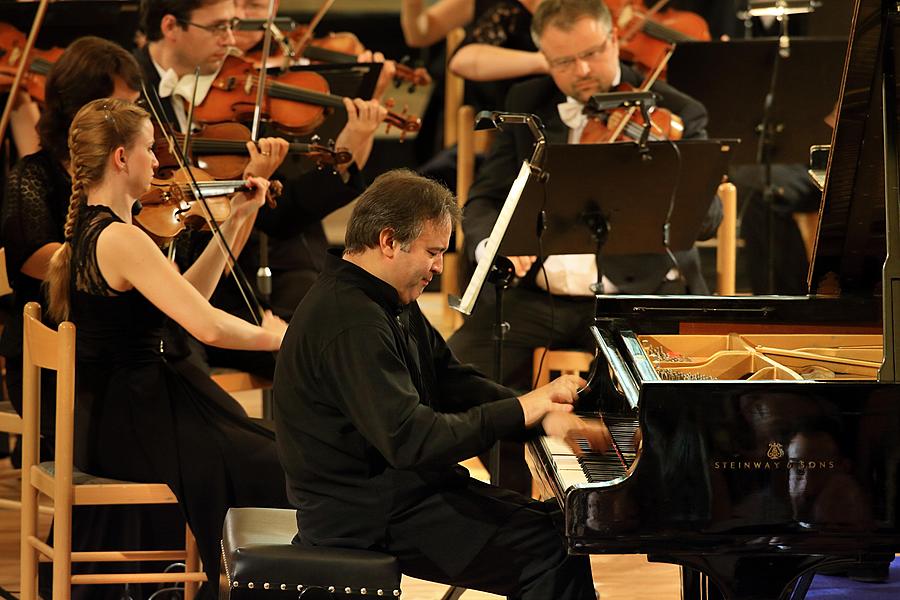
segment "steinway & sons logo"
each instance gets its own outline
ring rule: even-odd
[[[728,460],[714,461],[713,466],[714,470],[770,470],[793,469],[818,470],[830,470],[836,468],[834,459],[820,460],[805,458],[785,458],[785,452],[783,444],[774,441],[769,443],[768,449],[766,453],[767,460],[759,459]]]

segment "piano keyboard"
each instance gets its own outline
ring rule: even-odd
[[[625,475],[628,468],[636,458],[636,450],[634,442],[634,434],[638,427],[638,422],[632,418],[605,416],[604,420],[615,443],[616,448],[610,448],[605,454],[596,452],[590,449],[585,440],[581,439],[574,440],[583,454],[578,457],[566,441],[547,436],[540,438],[547,454],[552,457],[558,480],[564,490],[576,484],[598,483],[612,480]],[[581,417],[587,421],[597,421],[595,417]]]

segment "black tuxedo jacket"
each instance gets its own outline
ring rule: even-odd
[[[480,169],[470,192],[464,211],[463,227],[467,257],[473,262],[476,245],[489,236],[503,203],[523,161],[531,157],[534,139],[527,127],[508,127],[495,138],[491,152]],[[547,143],[568,143],[569,128],[560,119],[557,106],[567,99],[549,76],[533,79],[514,86],[507,97],[506,110],[510,112],[535,114],[542,120]],[[604,259],[603,272],[623,293],[647,294],[657,292],[672,264],[666,255],[612,256]],[[684,139],[701,139],[706,137],[707,114],[703,105],[664,82],[657,82],[651,89],[660,95],[659,105],[680,116],[684,122]],[[689,293],[709,293],[700,271],[698,253],[693,250],[675,253],[678,265],[687,282]],[[721,201],[713,197],[699,239],[708,239],[714,235],[722,216]],[[641,76],[626,65],[622,65],[622,81],[636,86],[641,84]],[[532,285],[540,267],[537,262],[521,285]]]

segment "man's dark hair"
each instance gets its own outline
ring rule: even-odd
[[[191,20],[191,13],[202,6],[215,3],[220,0],[141,0],[140,7],[140,27],[147,37],[148,41],[157,41],[162,39],[161,20],[167,14],[172,14],[181,25],[186,28],[186,23]]]
[[[348,254],[354,254],[379,246],[379,236],[384,229],[391,229],[397,242],[405,249],[421,234],[426,222],[435,221],[442,223],[449,221],[454,228],[459,221],[461,213],[454,196],[445,186],[433,180],[421,176],[407,169],[396,169],[380,175],[359,197],[348,224],[345,239],[345,249]]]
[[[551,25],[568,32],[581,17],[592,17],[601,22],[606,26],[607,31],[611,31],[613,26],[611,14],[609,10],[602,0],[544,0],[538,6],[532,18],[531,33],[535,45],[539,47],[539,40],[545,29]]]
[[[133,56],[115,43],[95,36],[85,36],[68,45],[66,50],[50,70],[45,87],[45,106],[37,126],[41,146],[62,162],[67,161],[69,157],[68,139],[69,127],[75,115],[84,105],[93,100],[110,96],[113,92],[117,77],[133,90],[140,90],[140,70]]]

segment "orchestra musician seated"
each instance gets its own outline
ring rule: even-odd
[[[319,272],[327,244],[321,219],[354,199],[366,186],[360,171],[368,159],[376,132],[387,111],[377,101],[356,98],[343,101],[349,119],[336,141],[336,145],[352,153],[354,161],[334,168],[301,168],[298,157],[288,153],[288,142],[278,133],[262,129],[269,137],[260,138],[245,173],[283,180],[285,190],[275,207],[265,206],[260,209],[251,229],[247,231],[237,263],[252,280],[253,293],[262,296],[255,276],[262,266],[271,270],[271,291],[268,301],[274,313],[284,319],[288,318]],[[158,89],[164,111],[183,131],[186,124],[185,100],[192,94],[193,86],[181,83],[182,78],[191,84],[195,65],[209,77],[201,76],[197,91],[198,105],[204,100],[204,85],[222,64],[229,45],[246,52],[260,45],[261,32],[233,32],[234,18],[263,18],[266,10],[250,0],[206,2],[199,0],[141,0],[141,20],[149,40],[147,47],[136,52],[145,83]],[[274,357],[269,353],[217,348],[188,339],[193,360],[204,368],[211,366],[237,368],[271,380],[274,370]],[[247,304],[244,293],[232,277],[223,277],[211,298],[212,305],[254,323],[253,311]],[[180,244],[179,264],[186,269],[208,242],[210,235],[198,232]],[[260,233],[267,236],[268,264],[261,264]],[[178,82],[174,86],[163,83],[174,76]]]
[[[251,419],[230,396],[197,368],[167,359],[162,334],[168,317],[199,339],[222,347],[270,352],[279,349],[286,324],[271,317],[258,327],[211,306],[207,301],[226,264],[225,255],[214,240],[183,275],[176,271],[148,235],[134,223],[135,202],[148,190],[156,167],[153,127],[148,112],[129,102],[103,97],[84,105],[73,118],[69,138],[72,191],[64,226],[64,239],[53,254],[46,274],[49,315],[57,322],[72,320],[77,332],[75,463],[91,475],[141,482],[165,483],[171,488],[195,537],[207,577],[202,597],[215,598],[219,571],[219,544],[225,513],[230,506],[286,506],[285,485],[271,429]],[[260,178],[248,179],[249,190],[231,196],[229,217],[220,227],[225,243],[231,244],[265,199],[268,182]]]
[[[637,72],[620,61],[617,34],[607,7],[599,0],[543,0],[532,19],[532,36],[550,65],[550,74],[515,85],[510,91],[505,108],[508,112],[536,114],[543,123],[547,143],[576,143],[597,124],[582,113],[583,105],[592,95],[609,91],[621,83],[639,86],[643,80]],[[504,342],[502,383],[517,389],[530,389],[533,350],[551,340],[554,347],[594,350],[588,329],[595,317],[591,285],[598,279],[594,255],[551,256],[541,263],[535,256],[512,257],[520,281],[505,293],[504,319],[511,325]],[[469,193],[463,220],[466,258],[472,263],[478,261],[522,162],[532,155],[533,137],[527,128],[509,127],[500,132]],[[607,293],[708,293],[696,249],[674,253],[675,263],[666,255],[630,255],[604,258],[603,283]],[[448,342],[456,355],[488,373],[493,361],[492,328],[495,310],[493,294],[483,293],[474,312]],[[703,105],[659,80],[650,89],[660,95],[659,105],[683,119],[683,139],[704,138],[707,116]],[[501,468],[501,483],[524,492],[530,488],[530,478],[520,448],[508,451],[511,460]],[[721,219],[721,202],[717,198],[711,202],[699,238],[712,238]],[[547,298],[548,292],[554,295],[552,304]]]

